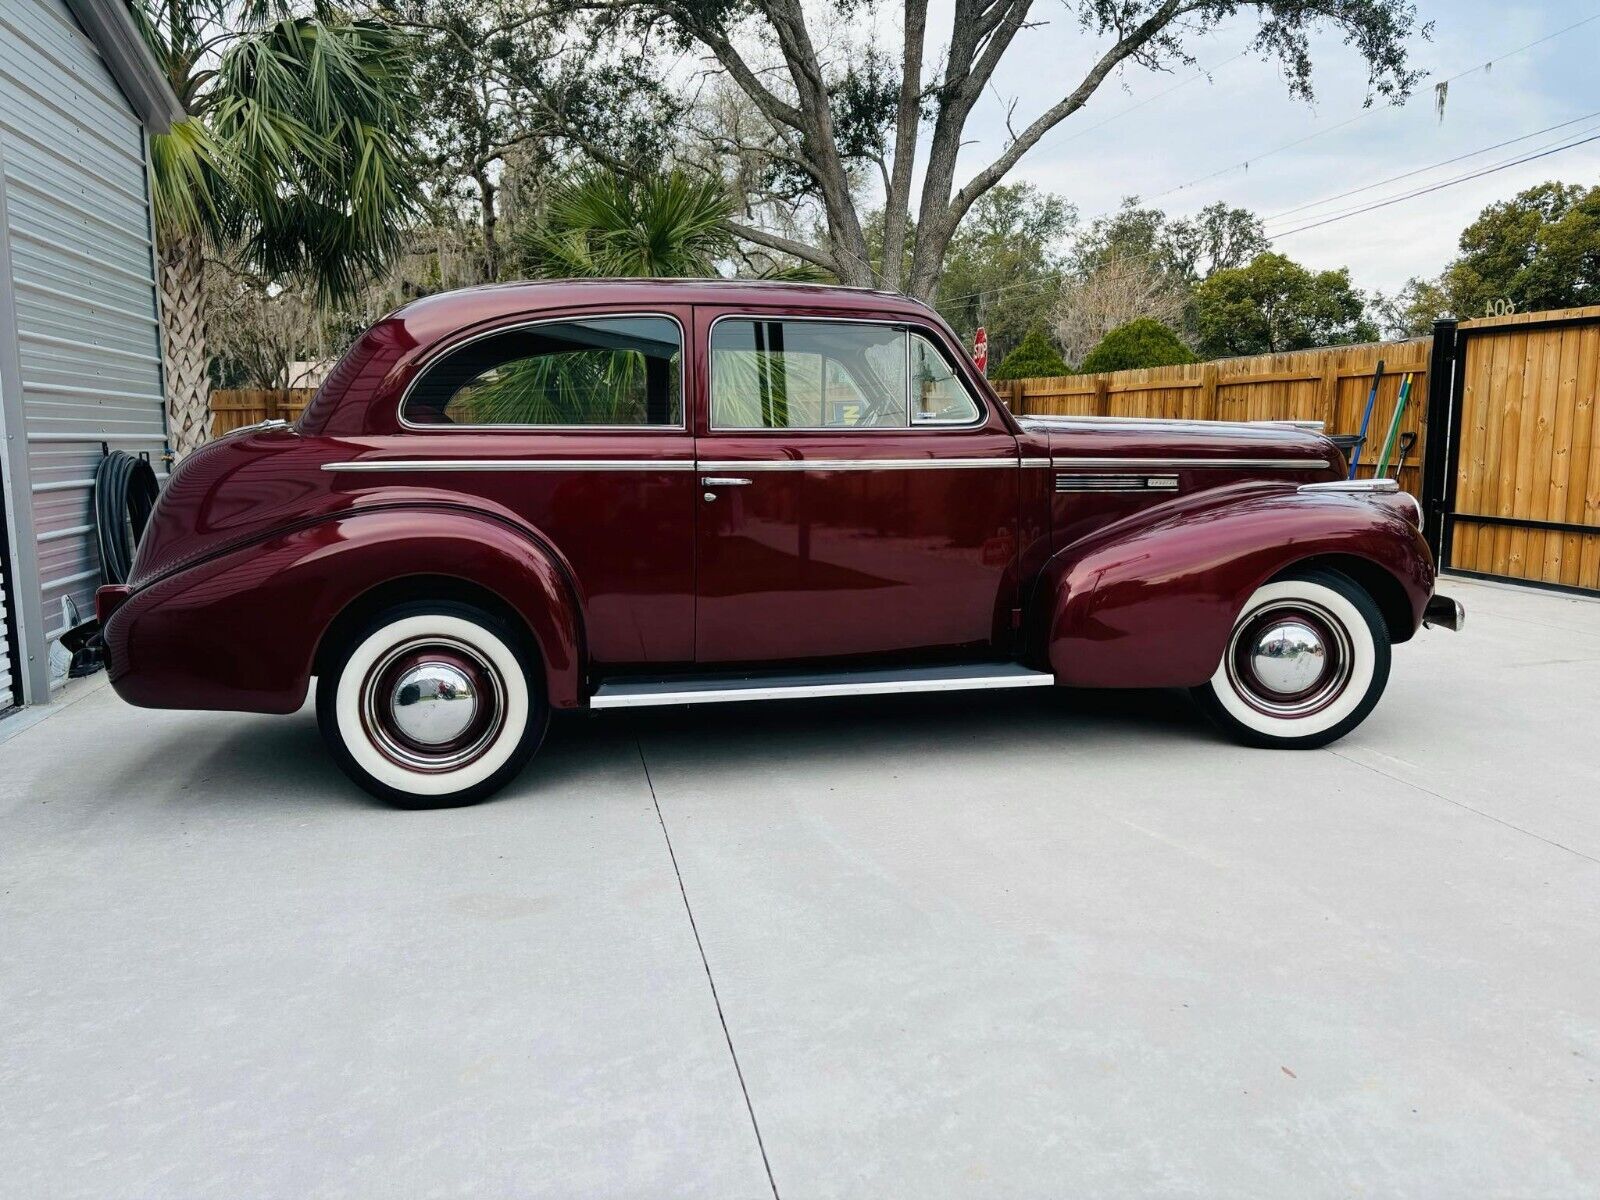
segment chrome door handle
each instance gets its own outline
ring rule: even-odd
[[[753,481],[747,477],[735,477],[707,476],[701,478],[701,485],[707,487],[733,487],[750,485]]]

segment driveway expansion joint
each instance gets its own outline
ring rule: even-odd
[[[731,1036],[712,972],[687,893],[681,871],[640,740],[636,739],[636,747],[667,850],[720,1024],[745,1104],[762,1162],[774,1200],[781,1200],[748,1089]]]

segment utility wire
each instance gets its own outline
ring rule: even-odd
[[[1600,133],[1594,133],[1574,141],[1517,158],[1401,195],[1388,198],[1357,209],[1329,217],[1273,235],[1274,240],[1310,230],[1366,213],[1466,182],[1524,163],[1537,160],[1586,144],[1600,140]]]
[[[1371,190],[1468,159],[1600,116],[1600,110],[1529,133],[1468,152],[1454,157],[1307,203],[1264,217],[1263,222],[1269,224],[1294,214]]]
[[[1369,117],[1382,110],[1375,108],[1368,108],[1342,122],[1264,151],[1254,156],[1144,198],[1146,201],[1155,200],[1242,168],[1248,169],[1253,163],[1339,130]],[[1590,16],[1480,64],[1461,71],[1437,82],[1447,84],[1491,67],[1496,64],[1554,39],[1600,18],[1600,11]]]
[[[1269,234],[1269,238],[1285,237],[1388,206],[1585,144],[1596,139],[1587,137],[1578,141],[1544,150],[1398,196],[1388,198],[1338,214],[1327,216],[1278,234]],[[1376,182],[1291,208],[1263,219],[1266,223],[1449,165],[1571,125],[1600,114],[1595,112]],[[1246,161],[1220,170],[1143,199],[1154,200],[1216,177],[1260,159],[1294,147],[1364,119],[1379,110],[1368,109],[1338,124],[1284,144]],[[980,300],[1017,290],[1035,289],[1060,284],[1066,277],[1067,272],[1057,272],[1048,276],[942,299],[940,304],[951,304],[975,298]],[[1522,53],[1600,18],[1597,13],[1471,68],[1459,72],[1439,82],[1449,83]],[[1170,93],[1200,77],[1196,75],[1079,133],[1091,132],[1152,101]],[[1149,261],[1153,254],[1118,256],[1116,263],[1138,259]],[[1224,66],[1235,60],[1230,58],[1217,66]]]
[[[1596,127],[1592,126],[1577,139],[1509,159],[1442,181],[1311,221],[1295,228],[1268,235],[1273,241],[1370,212],[1480,178],[1514,166],[1533,161],[1600,140],[1600,133],[1589,132]],[[1068,278],[1068,272],[1060,271],[1034,279],[941,299],[937,303],[946,305],[976,298],[982,299],[1014,291],[1058,286]],[[1156,257],[1154,252],[1120,255],[1103,261],[1100,266],[1111,266],[1140,261],[1147,262]],[[1471,157],[1499,147],[1492,146],[1462,157]],[[1538,134],[1530,134],[1499,145],[1512,144]],[[1570,126],[1576,121],[1562,123]]]

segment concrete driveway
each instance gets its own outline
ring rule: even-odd
[[[475,809],[409,815],[374,806],[323,756],[313,718],[138,712],[98,687],[0,728],[0,1195],[32,1198],[641,1197],[1570,1197],[1600,1194],[1600,602],[1451,580],[1471,615],[1463,634],[1427,633],[1399,651],[1389,693],[1365,727],[1328,752],[1248,752],[1218,740],[1177,695],[1025,693],[609,714],[558,721],[540,759],[502,798]]]

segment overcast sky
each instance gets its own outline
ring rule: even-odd
[[[1137,70],[1103,87],[1087,108],[1049,133],[1012,174],[1070,198],[1087,218],[1116,207],[1122,195],[1136,194],[1178,215],[1222,199],[1272,217],[1340,193],[1585,116],[1563,128],[1268,223],[1278,234],[1339,211],[1600,131],[1600,19],[1451,82],[1442,123],[1433,112],[1433,81],[1471,69],[1600,12],[1600,0],[1417,0],[1421,15],[1435,23],[1432,40],[1413,44],[1414,62],[1433,76],[1404,108],[1377,107],[1344,128],[1333,128],[1361,114],[1365,75],[1358,56],[1333,37],[1318,43],[1315,105],[1290,99],[1276,65],[1238,54],[1250,36],[1246,22],[1225,28],[1193,47],[1200,65],[1214,68],[1209,82],[1190,70],[1164,75]],[[1600,140],[1363,215],[1275,239],[1277,249],[1310,266],[1348,266],[1358,287],[1392,291],[1414,275],[1436,275],[1455,251],[1456,237],[1485,205],[1545,179],[1600,184]],[[1015,99],[1018,128],[1076,81],[1094,46],[1067,18],[1019,36],[995,81],[1001,98]],[[992,96],[971,124],[962,166],[969,172],[995,153],[1004,135],[1004,105]],[[1179,88],[1124,115],[1118,114],[1178,84]],[[1311,135],[1313,139],[1270,155],[1265,152]]]

